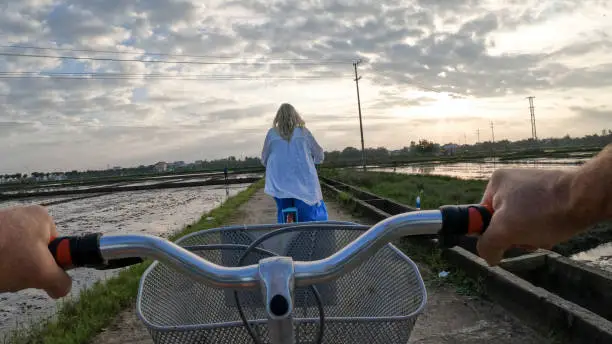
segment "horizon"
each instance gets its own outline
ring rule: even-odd
[[[216,163],[233,158],[237,161],[241,162],[245,162],[249,159],[262,159],[257,155],[243,155],[230,155],[222,158],[212,159],[201,157],[194,160],[182,160],[178,159],[162,160],[135,165],[121,166],[107,164],[106,168],[93,169],[69,170],[41,171],[20,171],[12,172],[0,171],[0,178],[4,175],[24,174],[29,175],[33,173],[54,174],[61,174],[74,171],[81,172],[97,172],[108,171],[118,169],[136,169],[144,167],[147,168],[153,167],[158,163],[165,163],[169,165],[180,163],[184,164],[185,166],[197,164],[198,162],[207,163]],[[480,145],[484,146],[500,144],[507,142],[511,144],[522,143],[531,141],[531,137],[526,139],[510,140],[505,139],[493,141],[487,140],[465,144],[458,142],[437,142],[424,139],[424,141],[429,142],[442,148],[448,145],[455,145],[460,148],[467,147],[472,147]],[[538,142],[547,144],[545,141],[566,139],[575,140],[579,140],[597,137],[612,136],[612,129],[608,129],[603,133],[593,133],[574,137],[567,135],[559,137],[554,137],[538,138]],[[389,155],[402,150],[405,148],[411,148],[412,142],[400,147],[365,147],[366,151],[370,150],[375,151],[383,148]],[[347,149],[353,149],[361,152],[360,147],[349,146],[339,149],[325,150],[326,160],[329,153],[342,153]],[[569,148],[573,147],[577,149],[584,148],[592,148],[595,146],[561,146],[558,148]],[[414,144],[419,144],[419,141],[415,141]]]
[[[490,140],[490,120],[495,124],[495,141],[528,139],[531,135],[528,96],[534,96],[538,138],[589,135],[608,128],[612,114],[606,95],[612,88],[612,49],[610,3],[603,1],[516,1],[511,4],[482,0],[388,2],[384,4],[365,1],[295,2],[184,1],[160,0],[153,3],[26,0],[8,6],[0,14],[0,155],[2,173],[41,171],[103,169],[110,166],[140,166],[162,161],[191,161],[232,156],[259,156],[265,135],[278,106],[285,101],[294,104],[325,151],[361,146],[352,60],[363,59],[358,68],[365,146],[398,149],[422,138],[441,143],[475,143],[479,128],[481,141]]]

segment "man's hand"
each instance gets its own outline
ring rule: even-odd
[[[541,170],[525,170],[510,169],[495,171],[492,176],[486,189],[482,203],[493,207],[494,213],[489,227],[479,240],[477,248],[480,256],[491,265],[497,265],[503,257],[503,252],[514,246],[524,246],[549,249],[553,246],[570,238],[588,226],[588,220],[582,221],[573,212],[570,191],[572,184],[573,172]]]
[[[43,289],[53,298],[58,298],[67,295],[71,288],[71,279],[56,263],[48,248],[50,238],[58,235],[53,220],[44,207],[35,205],[4,209],[0,210],[0,292],[13,292],[29,288]]]

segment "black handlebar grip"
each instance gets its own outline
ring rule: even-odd
[[[440,239],[440,244],[445,247],[455,246],[458,242],[461,236],[473,234],[483,234],[489,226],[493,213],[490,207],[483,205],[473,205],[442,206],[440,209],[442,216],[442,227],[439,233]]]
[[[102,270],[118,268],[136,264],[142,262],[142,258],[127,258],[105,261],[101,254],[99,242],[102,233],[94,233],[80,236],[72,236],[53,238],[49,244],[48,247],[58,265],[65,270],[81,267],[88,267]]]
[[[95,266],[105,264],[99,249],[99,241],[100,233],[94,233],[81,236],[71,236],[55,238],[48,245],[50,251],[59,266],[66,270],[78,267]]]

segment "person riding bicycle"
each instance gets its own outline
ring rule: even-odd
[[[273,127],[268,130],[264,143],[261,158],[262,164],[266,167],[265,182],[265,193],[275,198],[277,209],[277,218],[279,223],[283,223],[283,209],[293,207],[297,209],[297,222],[320,221],[325,221],[329,218],[323,198],[315,165],[324,162],[324,152],[311,133],[306,127],[304,121],[293,106],[284,102],[279,108],[273,122]]]

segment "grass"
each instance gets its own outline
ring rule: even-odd
[[[405,175],[390,173],[367,172],[336,170],[326,170],[323,175],[366,189],[380,196],[391,198],[403,203],[412,205],[419,190],[423,190],[422,197],[422,208],[435,208],[442,204],[457,203],[472,203],[480,201],[486,182],[478,181],[473,182],[446,177]],[[423,278],[428,288],[445,286],[446,285],[454,287],[457,293],[464,295],[484,295],[483,282],[469,278],[462,270],[455,268],[442,257],[442,251],[432,245],[423,243],[416,239],[404,239],[395,244],[413,260],[425,265],[429,271],[423,273]],[[337,201],[342,204],[354,214],[357,208],[354,199],[350,194],[341,191],[336,197]],[[450,273],[447,277],[442,278],[437,275],[444,270]]]
[[[445,204],[460,204],[479,203],[486,186],[486,181],[476,180],[465,180],[443,176],[419,175],[408,175],[385,172],[369,172],[345,170],[322,170],[321,175],[339,180],[351,185],[355,185],[368,191],[397,201],[410,206],[414,206],[417,195],[421,196],[421,208],[433,209]]]
[[[356,203],[351,195],[345,192],[341,191],[336,195],[335,196],[336,201],[343,205],[345,209],[355,216],[361,216],[361,214],[358,209]],[[326,196],[329,196],[334,197],[334,195],[330,192],[326,192]]]
[[[485,296],[484,283],[480,280],[475,280],[471,277],[467,276],[465,272],[452,266],[449,262],[442,257],[442,251],[438,248],[429,243],[419,243],[419,239],[402,239],[395,243],[397,247],[410,257],[414,261],[425,265],[428,271],[421,271],[423,279],[427,288],[437,288],[445,286],[453,287],[458,294],[472,296]],[[449,273],[447,277],[439,277],[439,273],[445,271]]]
[[[98,333],[114,319],[119,312],[134,304],[141,275],[152,262],[148,261],[141,264],[122,270],[118,275],[103,282],[97,282],[90,288],[83,290],[78,299],[64,302],[60,307],[56,315],[51,319],[33,325],[27,329],[16,330],[8,339],[8,343],[19,344],[31,343],[36,344],[75,344],[86,343]],[[251,185],[245,190],[228,200],[220,206],[203,215],[199,221],[172,235],[171,240],[175,240],[185,235],[193,232],[222,226],[231,219],[237,208],[248,201],[255,192],[263,186],[263,180]]]

